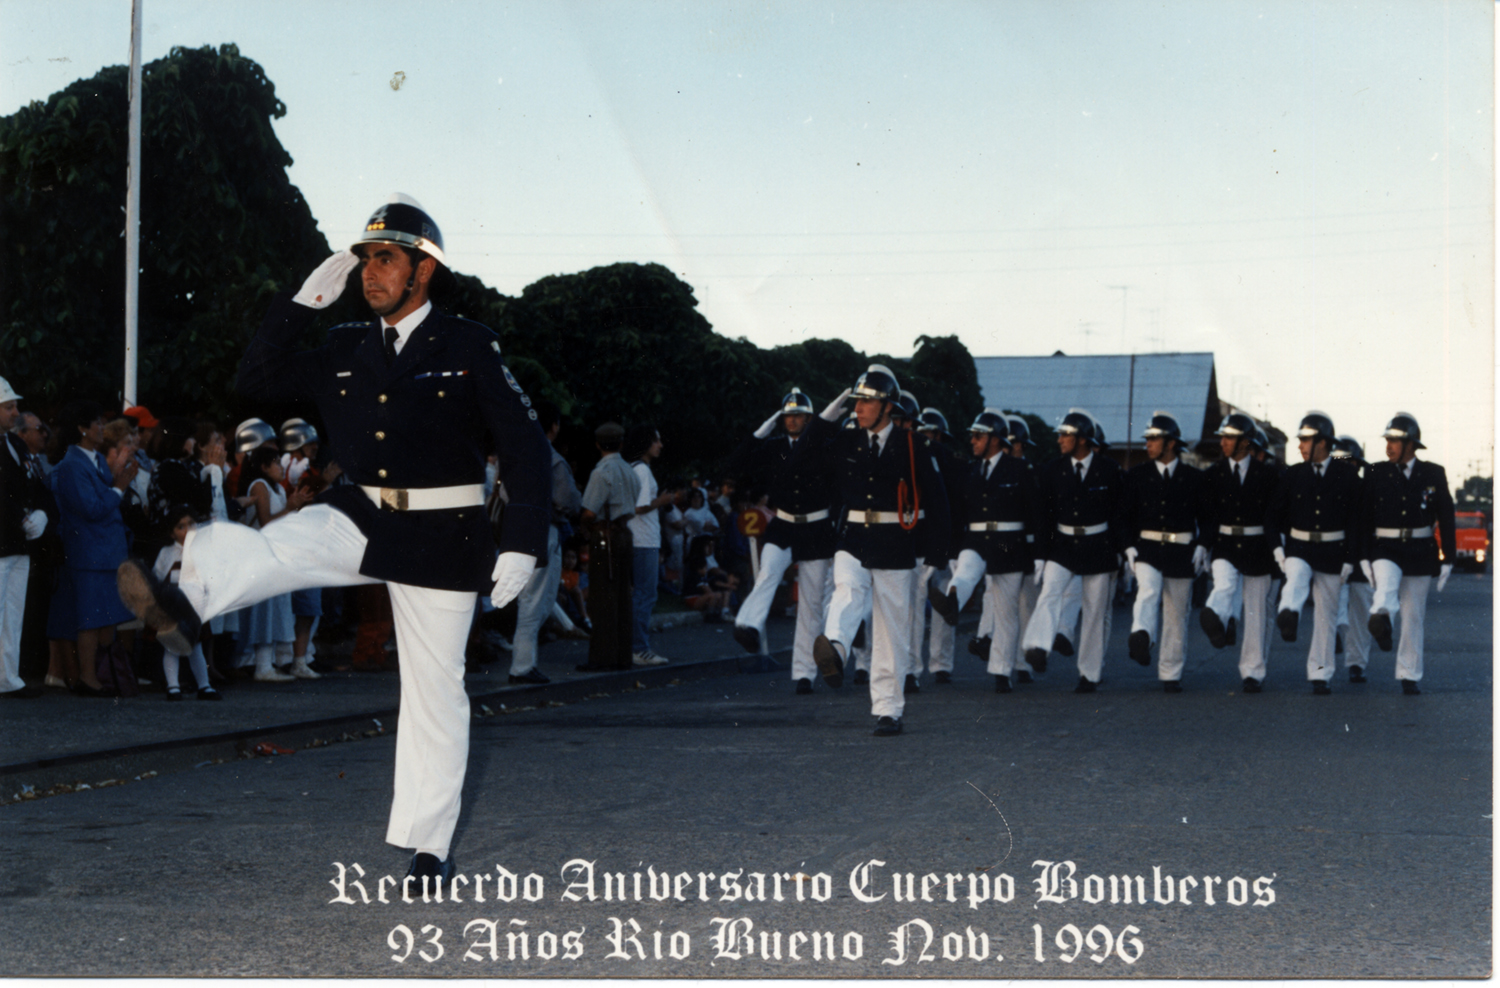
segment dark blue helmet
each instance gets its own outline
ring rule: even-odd
[[[898,401],[900,390],[895,374],[884,365],[872,364],[857,380],[851,392],[851,397],[855,399],[871,399],[892,402]]]

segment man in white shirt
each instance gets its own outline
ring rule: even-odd
[[[668,659],[653,652],[650,646],[649,623],[657,599],[658,577],[660,564],[661,532],[658,510],[675,499],[676,491],[660,492],[649,465],[660,455],[663,445],[658,431],[651,425],[637,425],[626,436],[624,456],[631,464],[639,485],[635,516],[628,523],[633,543],[633,602],[634,620],[632,630],[633,665],[650,666],[665,664]]]

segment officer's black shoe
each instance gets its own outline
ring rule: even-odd
[[[1184,692],[1180,681],[1174,680],[1163,681],[1163,689],[1165,693],[1172,694],[1176,694]]]
[[[841,688],[843,681],[844,660],[832,642],[824,635],[819,635],[815,640],[813,647],[813,657],[819,672],[828,686],[835,689]]]
[[[517,675],[513,674],[509,675],[508,680],[509,684],[545,684],[551,682],[550,677],[545,676],[538,668],[534,667],[525,673]]]
[[[755,654],[760,653],[760,636],[757,628],[735,624],[733,631],[733,636],[736,642],[742,646],[748,653]]]
[[[900,718],[885,716],[877,718],[876,726],[872,732],[874,736],[894,736],[902,733],[902,723]]]
[[[164,648],[180,655],[191,653],[198,640],[201,622],[197,614],[181,591],[174,585],[160,581],[141,560],[131,558],[121,563],[117,570],[117,588],[121,602],[148,626],[156,630],[158,640]]]
[[[1236,644],[1237,639],[1236,618],[1231,616],[1225,626],[1225,642],[1228,647]]]
[[[868,685],[869,681],[869,674],[867,670],[860,669],[856,669],[852,681],[854,685]]]
[[[1343,654],[1344,650],[1343,638],[1342,634],[1336,632],[1335,643],[1335,654]]]
[[[982,661],[987,661],[992,642],[992,640],[989,636],[972,638],[967,645],[967,649],[969,653]]]
[[[957,622],[959,613],[956,590],[950,588],[947,593],[940,592],[936,586],[928,586],[928,597],[934,611],[940,615],[948,626],[955,626]]]
[[[1314,695],[1330,695],[1332,691],[1327,680],[1312,680],[1312,691]]]
[[[1245,694],[1253,694],[1262,692],[1262,685],[1260,681],[1250,677],[1243,679],[1242,689]]]
[[[1361,666],[1349,666],[1349,681],[1352,683],[1366,683],[1367,679]]]
[[[1390,652],[1393,648],[1392,623],[1389,614],[1382,612],[1373,612],[1369,617],[1367,626],[1370,633],[1382,651]]]
[[[1297,638],[1299,616],[1297,612],[1289,609],[1282,609],[1277,613],[1276,623],[1283,640],[1287,642],[1295,642]]]
[[[999,693],[1008,693],[1012,692],[1012,687],[1010,679],[1007,675],[999,674],[995,676],[994,692]]]
[[[414,898],[422,894],[425,879],[430,896],[435,895],[441,886],[451,881],[455,872],[452,853],[445,860],[440,862],[433,854],[419,853],[414,854],[406,876],[412,880],[408,886],[403,879],[402,892],[409,890],[409,894]]]
[[[1421,692],[1416,681],[1400,679],[1403,695],[1420,695]]]
[[[814,693],[811,680],[806,678],[801,678],[796,681],[795,693],[798,695],[805,695]]]
[[[1225,626],[1215,611],[1205,606],[1200,610],[1200,625],[1214,648],[1219,649],[1225,647],[1228,643]]]
[[[952,676],[950,672],[944,671],[937,671],[934,675],[934,682],[937,684],[950,684],[952,681]]]
[[[916,675],[912,674],[907,674],[905,678],[903,690],[904,694],[916,694],[920,693],[920,686]]]
[[[1074,692],[1079,694],[1092,693],[1096,692],[1097,684],[1086,679],[1086,677],[1080,676],[1078,683],[1075,687]]]
[[[1150,647],[1151,643],[1149,633],[1143,629],[1138,629],[1130,634],[1128,641],[1128,652],[1131,659],[1144,666],[1148,666],[1150,662]]]
[[[1013,681],[1018,684],[1028,684],[1034,681],[1030,673],[1024,669],[1014,669]]]
[[[1055,636],[1052,649],[1060,655],[1064,657],[1070,657],[1074,655],[1074,648],[1072,642],[1062,634],[1058,632]]]
[[[1038,673],[1045,673],[1047,666],[1047,651],[1039,648],[1026,649],[1024,656],[1025,661],[1032,669]]]

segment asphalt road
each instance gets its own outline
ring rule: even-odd
[[[872,738],[867,695],[853,687],[796,697],[785,672],[655,680],[555,706],[475,718],[466,807],[455,846],[461,901],[406,903],[379,878],[404,874],[406,854],[383,843],[393,750],[390,736],[299,750],[294,756],[242,759],[0,807],[8,839],[0,856],[0,974],[9,976],[834,977],[1486,977],[1491,969],[1492,581],[1462,574],[1430,605],[1424,695],[1401,696],[1388,654],[1378,654],[1367,686],[1336,682],[1334,696],[1311,696],[1303,669],[1305,647],[1276,643],[1266,693],[1242,696],[1231,650],[1215,653],[1194,626],[1183,694],[1168,695],[1124,654],[1129,614],[1118,609],[1100,692],[1075,696],[1073,662],[1055,657],[1049,676],[1006,697],[994,694],[980,664],[961,652],[955,683],[909,698],[904,736]],[[702,627],[661,635],[657,648],[680,659],[734,654],[726,633]],[[772,645],[785,645],[789,624],[777,624]]]

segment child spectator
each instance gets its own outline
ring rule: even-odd
[[[294,662],[295,623],[290,592],[273,597],[250,607],[246,644],[253,649],[255,664],[254,680],[265,682],[288,682],[295,678],[317,678],[317,674],[307,668],[305,660]],[[277,450],[267,443],[251,452],[245,462],[246,492],[253,506],[251,527],[261,528],[309,503],[312,498],[307,488],[299,486],[288,495],[282,485],[283,474]],[[290,674],[281,673],[275,667],[278,656],[291,666]]]
[[[170,534],[171,540],[157,555],[154,571],[158,580],[175,584],[179,582],[182,556],[182,548],[188,533],[196,526],[197,518],[193,510],[186,505],[180,504],[166,512],[168,519],[173,519]],[[207,664],[201,644],[195,644],[189,659],[190,668],[197,685],[197,698],[201,700],[220,701],[222,697],[209,682]],[[164,648],[163,665],[168,701],[179,701],[183,698],[179,684],[180,654]]]

